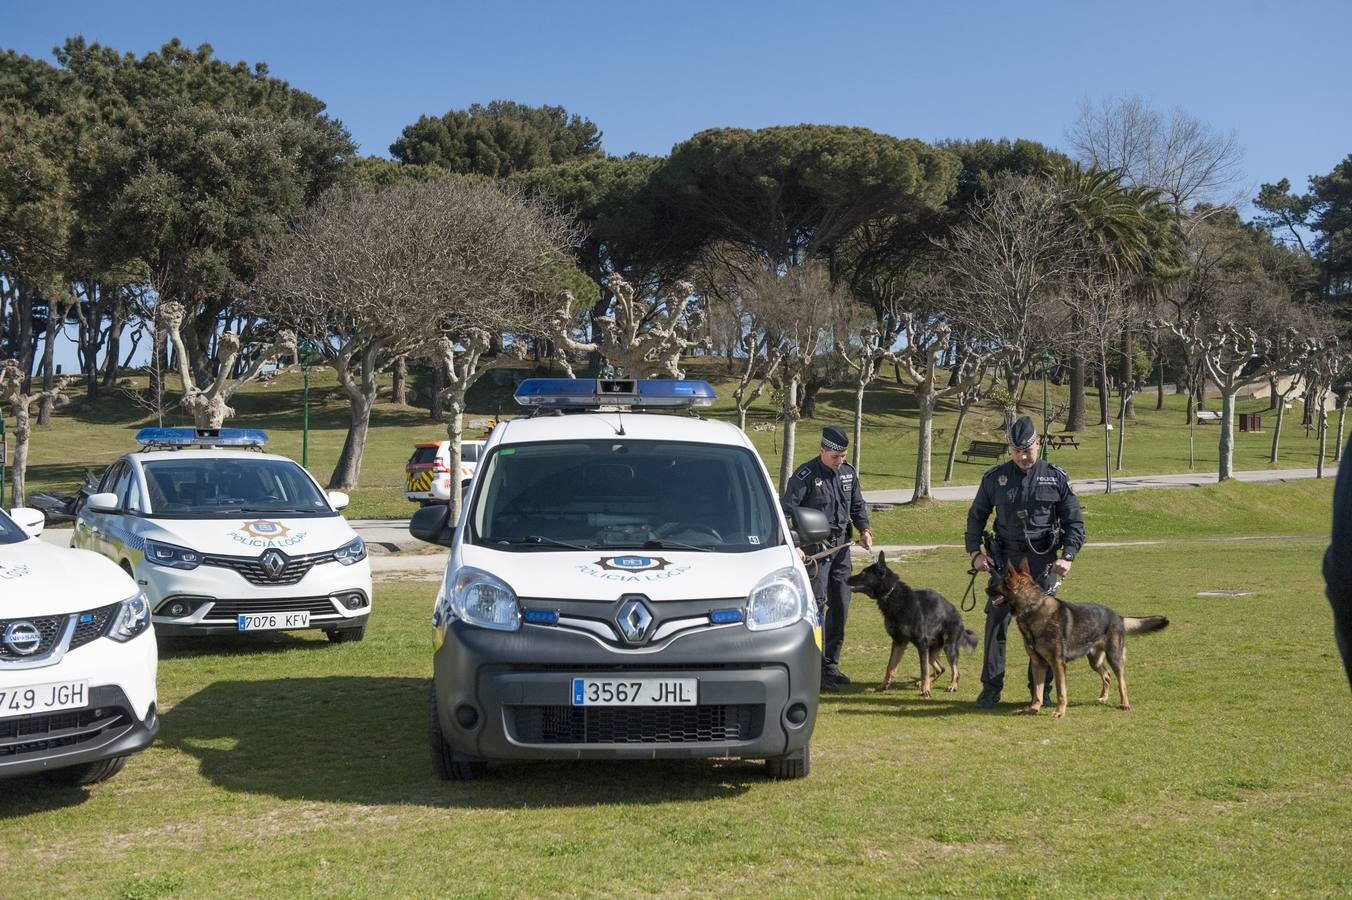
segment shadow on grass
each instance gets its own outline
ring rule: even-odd
[[[427,679],[418,678],[337,676],[329,677],[216,682],[163,712],[160,743],[198,759],[201,774],[223,790],[281,798],[377,805],[408,804],[442,807],[497,808],[594,806],[599,803],[623,805],[731,797],[742,793],[765,776],[756,762],[691,760],[627,762],[618,766],[611,761],[502,763],[491,766],[484,778],[468,783],[442,783],[432,774],[427,734]]]
[[[89,799],[92,791],[98,790],[98,786],[85,788],[48,783],[39,774],[5,780],[0,791],[0,821],[17,817],[77,806]]]
[[[302,649],[327,649],[330,643],[327,639],[317,640],[286,632],[246,634],[224,633],[197,635],[157,636],[158,651],[160,659],[190,659],[209,656],[240,656],[273,654]]]

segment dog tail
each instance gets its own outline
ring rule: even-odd
[[[978,639],[976,634],[970,629],[964,629],[959,641],[959,646],[964,648],[970,651],[974,651],[978,645]]]
[[[1124,629],[1127,634],[1142,633],[1148,633],[1160,630],[1166,627],[1169,623],[1167,618],[1162,616],[1149,616],[1140,618],[1124,617]]]

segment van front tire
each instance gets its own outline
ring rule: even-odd
[[[810,744],[798,750],[782,756],[765,759],[767,776],[774,780],[786,780],[803,778],[810,774],[811,766],[811,761]]]
[[[439,779],[445,781],[470,781],[480,777],[486,772],[486,762],[454,751],[445,740],[439,717],[434,684],[430,687],[429,700],[429,740],[433,769]]]

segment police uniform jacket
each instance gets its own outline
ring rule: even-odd
[[[1060,545],[1062,558],[1072,560],[1085,541],[1085,532],[1079,503],[1063,470],[1040,458],[1026,474],[1011,460],[992,468],[984,474],[969,512],[964,543],[969,554],[981,549],[981,538],[992,509],[996,514],[995,533],[1006,552],[1050,554]]]
[[[842,463],[838,470],[832,470],[818,457],[800,465],[791,476],[781,499],[785,508],[801,506],[822,510],[831,526],[833,539],[848,535],[851,523],[861,530],[869,527],[869,520],[856,470],[848,463]]]

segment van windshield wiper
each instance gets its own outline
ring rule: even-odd
[[[497,544],[518,545],[551,546],[586,551],[595,550],[593,546],[573,543],[537,535],[529,535],[518,539],[497,539],[492,542]]]
[[[704,552],[712,552],[714,548],[707,546],[700,546],[682,542],[663,539],[649,539],[642,544],[642,549],[680,549]]]

